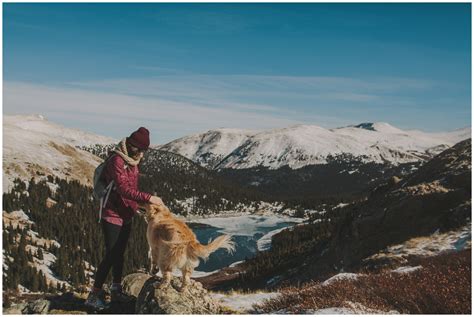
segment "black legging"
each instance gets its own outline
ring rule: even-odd
[[[131,229],[131,223],[120,226],[112,224],[102,220],[102,227],[105,238],[106,253],[97,270],[94,285],[94,287],[101,288],[104,283],[111,268],[112,268],[113,278],[113,283],[121,283],[124,259],[124,254]]]

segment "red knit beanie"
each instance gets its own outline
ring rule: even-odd
[[[144,150],[148,149],[149,145],[150,145],[149,130],[143,127],[140,127],[139,129],[135,131],[129,136],[128,141],[130,144],[140,149]]]

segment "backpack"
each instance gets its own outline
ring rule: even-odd
[[[109,195],[112,190],[114,183],[113,179],[108,185],[103,175],[104,171],[107,165],[108,160],[115,154],[111,154],[113,155],[108,155],[110,156],[95,168],[93,179],[93,195],[95,199],[99,200],[100,204],[99,215],[99,224],[101,220],[102,211],[105,206],[108,199]]]

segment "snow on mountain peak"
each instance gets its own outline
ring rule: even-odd
[[[39,175],[54,175],[62,177],[74,178],[84,183],[89,183],[91,179],[93,168],[99,164],[99,160],[90,153],[79,150],[74,146],[79,146],[95,144],[107,144],[116,143],[116,140],[75,129],[72,129],[47,121],[42,115],[4,115],[3,120],[3,190],[8,191],[15,177],[19,177],[24,179]]]
[[[366,123],[361,123],[357,125],[351,126],[348,127],[353,127],[363,129],[370,131],[375,131],[387,133],[403,133],[404,131],[397,128],[385,122],[374,122],[376,123],[368,122],[364,122]]]
[[[367,122],[361,124],[332,129],[328,129],[313,125],[305,125],[299,124],[284,128],[278,128],[252,133],[246,130],[211,130],[201,134],[187,136],[169,143],[160,149],[180,154],[207,167],[220,168],[248,168],[262,166],[274,169],[287,165],[292,168],[299,168],[307,165],[328,163],[328,157],[346,156],[357,158],[367,162],[385,163],[390,162],[394,164],[412,162],[427,159],[460,141],[470,136],[470,128],[446,133],[429,133],[418,131],[405,131],[397,128],[385,122]]]
[[[365,129],[368,130],[375,131],[374,124],[375,123],[363,123],[356,125],[353,127]]]
[[[204,166],[211,166],[222,159],[237,147],[241,145],[247,138],[259,132],[255,130],[250,130],[226,128],[218,128],[201,133],[183,137],[159,147],[162,150],[178,153],[194,161],[198,162]]]
[[[66,139],[72,145],[108,144],[117,142],[117,140],[107,137],[85,132],[79,129],[67,128],[58,124],[49,121],[43,116],[38,114],[36,115],[5,115],[3,120],[4,124],[4,133],[10,131],[10,130],[25,134],[30,133],[37,135],[38,138],[47,136],[53,138]]]

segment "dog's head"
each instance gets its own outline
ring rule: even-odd
[[[157,205],[148,203],[144,203],[139,205],[139,208],[145,212],[145,218],[147,222],[148,222],[153,219],[167,216],[171,214],[170,210],[164,205]]]

